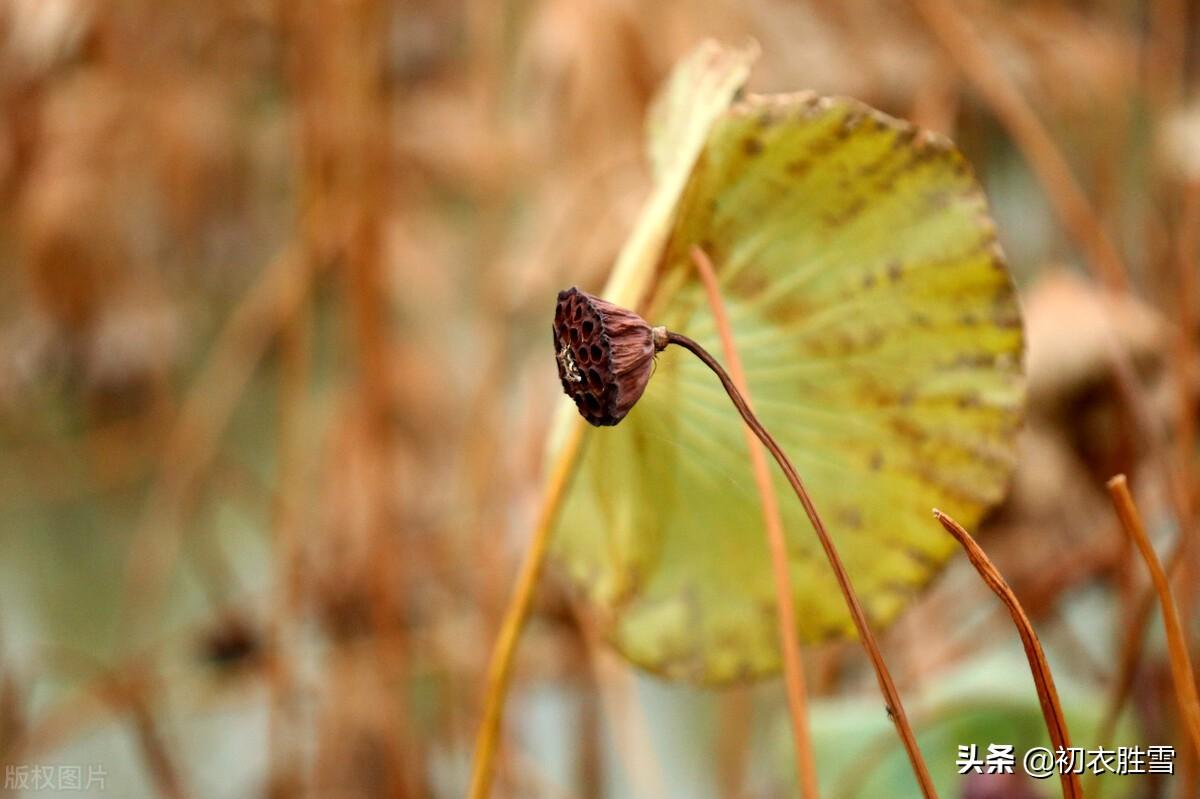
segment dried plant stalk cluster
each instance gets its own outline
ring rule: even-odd
[[[564,390],[575,402],[581,414],[591,425],[614,426],[624,417],[641,396],[652,372],[654,354],[666,344],[665,330],[653,328],[637,314],[573,287],[559,293],[553,328],[553,334],[559,374]]]

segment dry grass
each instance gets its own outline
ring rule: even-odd
[[[1029,317],[1030,406],[1012,495],[974,534],[1053,657],[1064,710],[1078,738],[1092,730],[1090,706],[1112,705],[1096,745],[1176,744],[1178,775],[1100,780],[1107,797],[1135,788],[1152,797],[1196,795],[1196,723],[1181,664],[1197,655],[1200,366],[1199,2],[1168,0],[1148,4],[915,0],[650,4],[626,0],[255,2],[159,0],[14,0],[0,4],[0,292],[0,754],[5,765],[107,762],[113,795],[462,796],[480,720],[499,745],[491,796],[784,795],[795,786],[784,711],[803,673],[820,793],[909,779],[904,752],[884,726],[837,730],[878,695],[871,673],[845,644],[807,649],[800,668],[725,705],[746,727],[717,732],[720,698],[662,686],[613,663],[600,624],[536,567],[550,522],[540,497],[547,421],[560,400],[545,332],[556,290],[600,286],[650,184],[642,154],[645,107],[670,65],[701,38],[757,39],[764,53],[751,89],[848,94],[933,126],[958,141],[986,187]],[[987,665],[1009,652],[1003,612],[962,560],[878,643],[912,709],[934,781],[946,797],[975,791],[925,739],[977,717],[970,702],[938,692],[983,668],[997,689],[1026,677]],[[1128,473],[1146,534],[1167,556],[1149,580],[1114,520],[1104,480]],[[1156,598],[1171,596],[1168,647],[1149,634]],[[519,649],[505,608],[514,578],[527,628]],[[497,707],[483,703],[487,683],[511,697],[502,737]],[[488,672],[488,654],[499,630],[508,665]]]

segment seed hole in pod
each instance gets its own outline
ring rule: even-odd
[[[590,355],[587,346],[580,346],[575,352],[575,359],[580,365],[588,363],[590,359]]]
[[[581,308],[579,304],[576,304],[572,311],[571,317],[573,321],[578,322],[581,317]]]
[[[588,407],[590,409],[595,411],[599,409],[599,402],[595,395],[589,393],[584,396],[585,403]]]
[[[598,345],[594,344],[590,346],[590,351],[591,359],[597,362],[597,363],[601,361],[603,355],[603,351],[601,349]]]
[[[579,333],[577,328],[572,327],[569,331],[570,339],[573,343],[578,343],[579,337]]]
[[[593,321],[589,319],[584,321],[582,325],[583,333],[588,336],[592,335],[594,328]]]
[[[602,389],[602,384],[599,372],[593,368],[588,370],[588,380],[590,385],[597,390]]]

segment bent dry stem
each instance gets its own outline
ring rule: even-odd
[[[792,729],[797,771],[801,789],[801,799],[819,799],[819,786],[809,724],[803,666],[796,628],[796,613],[788,562],[787,545],[778,503],[770,477],[769,465],[755,436],[749,428],[744,429],[752,469],[761,499],[763,520],[775,584],[779,641],[784,668],[784,680]],[[693,247],[691,254],[704,287],[722,344],[731,377],[749,406],[752,399],[733,337],[732,326],[725,311],[715,271],[705,252],[700,247]]]
[[[984,551],[964,528],[949,516],[936,509],[932,514],[963,548],[968,558],[984,582],[1005,605],[1021,639],[1027,658],[1050,739],[1056,750],[1065,751],[1071,748],[1069,733],[1049,664],[1033,626],[1012,589]],[[1061,770],[1060,779],[1064,799],[1082,799],[1083,793],[1079,776],[1068,770]]]
[[[1107,484],[1118,516],[1127,534],[1132,538],[1144,560],[1159,598],[1170,659],[1171,670],[1179,711],[1196,753],[1200,755],[1200,703],[1185,633],[1172,594],[1170,582],[1156,555],[1131,494],[1124,474],[1119,474],[1109,480]]]
[[[563,391],[574,400],[582,416],[594,426],[617,425],[641,396],[652,374],[654,355],[673,343],[691,352],[715,373],[747,426],[772,454],[799,499],[822,545],[860,638],[874,668],[891,719],[897,728],[923,796],[936,799],[936,792],[896,688],[847,573],[827,531],[794,466],[773,437],[758,420],[732,378],[713,356],[690,337],[648,324],[635,313],[574,288],[559,293],[553,328],[553,342]],[[487,690],[469,792],[470,799],[483,799],[489,793],[504,701],[510,679],[516,645],[527,618],[554,521],[575,462],[580,431],[577,427],[554,466],[529,551],[526,556],[489,665]]]
[[[716,374],[745,423],[771,453],[798,497],[818,537],[832,568],[861,641],[874,667],[879,684],[886,701],[889,716],[893,721],[904,745],[917,780],[925,797],[936,797],[936,792],[896,688],[847,572],[815,507],[792,463],[772,436],[759,421],[730,377],[718,361],[699,344],[685,335],[667,331],[667,343],[681,346],[694,354]]]

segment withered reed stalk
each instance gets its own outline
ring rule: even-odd
[[[169,799],[186,799],[191,793],[184,787],[180,770],[174,756],[168,747],[140,680],[126,687],[129,693],[125,696],[140,754],[158,794]]]
[[[1145,629],[1155,602],[1155,592],[1152,586],[1135,598],[1132,609],[1126,622],[1122,637],[1121,650],[1115,677],[1110,680],[1109,697],[1105,713],[1097,729],[1097,742],[1102,743],[1112,741],[1116,728],[1117,721],[1132,692],[1140,661]],[[1174,581],[1183,566],[1184,551],[1178,546],[1168,555],[1165,570],[1169,581]]]
[[[558,510],[571,477],[582,432],[582,425],[576,424],[549,478],[528,551],[525,556],[493,650],[488,672],[483,712],[478,733],[468,795],[471,799],[483,799],[488,796],[494,774],[494,762],[505,699],[510,681],[517,643],[527,620]]]
[[[909,0],[931,34],[946,51],[1002,123],[1029,163],[1066,231],[1084,254],[1089,266],[1105,286],[1115,291],[1125,290],[1128,283],[1123,258],[1098,217],[1061,150],[1015,83],[989,53],[958,4],[947,0]]]
[[[1197,257],[1200,253],[1200,180],[1193,179],[1185,187],[1174,254],[1175,290],[1178,305],[1175,338],[1175,378],[1177,396],[1175,441],[1180,503],[1179,521],[1181,546],[1185,553],[1185,578],[1182,583],[1180,602],[1182,622],[1188,628],[1194,617],[1200,582],[1200,542],[1196,537],[1194,489],[1194,466],[1197,428],[1195,411],[1197,392],[1192,369],[1197,360],[1196,336],[1200,311],[1197,307]]]
[[[1056,748],[1070,749],[1069,733],[1050,668],[1037,635],[1014,592],[987,555],[964,528],[949,516],[935,509],[934,516],[941,524],[962,546],[968,558],[986,584],[1005,605],[1016,627],[1026,654],[1051,742]],[[1083,795],[1079,776],[1064,769],[1060,773],[1063,795],[1069,799],[1080,799]]]
[[[777,498],[771,482],[767,461],[752,432],[744,428],[753,474],[761,500],[764,525],[771,558],[776,595],[779,643],[784,665],[785,686],[802,798],[817,799],[819,790],[808,715],[806,689],[802,658],[796,630],[796,614],[788,561],[787,547]],[[706,253],[700,247],[693,247],[691,254],[704,286],[709,306],[712,311],[733,382],[745,397],[748,407],[751,398],[713,267]]]
[[[150,626],[158,616],[177,557],[183,548],[184,520],[197,495],[203,479],[219,455],[219,441],[260,362],[266,357],[278,328],[296,313],[307,296],[316,270],[295,245],[289,244],[278,252],[236,304],[206,354],[204,365],[189,387],[166,436],[145,504],[129,547],[119,609],[120,638],[131,652],[143,646]]]
[[[300,566],[301,502],[304,482],[306,390],[311,378],[312,358],[311,302],[306,297],[281,327],[279,334],[278,432],[277,436],[278,488],[272,499],[272,540],[279,573],[272,594],[269,623],[269,655],[266,662],[267,681],[270,693],[267,742],[268,780],[273,787],[286,786],[294,790],[301,786],[303,770],[297,767],[299,758],[297,729],[301,727],[295,704],[297,682],[289,633],[297,619],[302,600]]]
[[[1171,669],[1179,711],[1196,753],[1200,756],[1200,704],[1186,638],[1171,592],[1170,582],[1160,563],[1147,535],[1139,513],[1129,490],[1126,476],[1120,473],[1108,481],[1108,488],[1121,523],[1138,548],[1148,568],[1160,603],[1170,658]]]
[[[1196,541],[1193,453],[1197,429],[1192,412],[1195,390],[1189,374],[1195,351],[1193,337],[1196,325],[1194,257],[1200,244],[1200,182],[1192,181],[1185,186],[1174,264],[1175,293],[1179,301],[1175,340],[1175,369],[1177,389],[1177,424],[1173,436],[1174,463],[1166,457],[1158,469],[1169,483],[1180,535],[1176,545],[1166,557],[1165,571],[1168,582],[1182,585],[1179,607],[1181,625],[1186,629],[1194,612],[1197,577],[1200,573],[1200,545]],[[1118,718],[1132,691],[1141,657],[1145,626],[1155,602],[1156,591],[1150,586],[1140,592],[1133,602],[1124,629],[1117,675],[1112,681],[1106,710],[1098,729],[1099,742],[1111,741]],[[1118,375],[1118,386],[1125,386],[1126,401],[1137,415],[1136,405],[1146,406],[1145,399],[1129,395],[1129,380]],[[1163,451],[1170,449],[1163,440]],[[1140,418],[1145,418],[1145,411],[1140,411]]]

